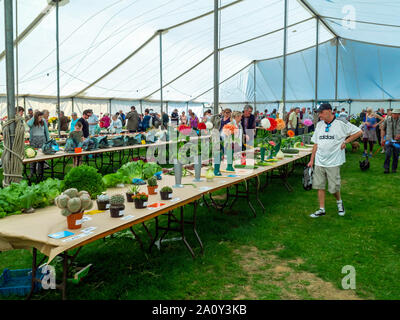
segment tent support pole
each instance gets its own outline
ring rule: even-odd
[[[256,60],[255,60],[253,65],[254,75],[254,106],[255,112],[257,111],[257,107],[256,92]]]
[[[218,18],[219,11],[218,13],[219,7],[218,0],[214,0],[214,114],[218,114],[219,108],[219,53],[218,49],[219,37],[219,28],[218,30],[219,22],[219,16]]]
[[[283,56],[283,78],[282,95],[283,109],[281,117],[283,119],[285,119],[286,113],[286,79],[287,59],[287,34],[288,14],[288,0],[285,0],[284,5],[284,35]]]
[[[316,20],[316,57],[315,80],[315,108],[317,107],[318,101],[318,76],[319,58],[319,18],[317,15]]]
[[[109,113],[111,116],[112,104],[112,99],[109,99]]]
[[[4,0],[5,41],[6,68],[7,110],[8,120],[14,120],[16,112],[15,103],[15,90],[14,67],[13,37],[13,7],[12,0]],[[10,126],[10,148],[12,149],[15,133],[15,122],[12,122]]]
[[[140,105],[140,111],[142,115],[143,113],[143,111],[142,100],[139,101]]]
[[[159,48],[160,52],[159,53],[160,71],[160,98],[161,112],[161,116],[163,112],[163,77],[162,58],[162,30],[160,30],[159,33]]]
[[[57,69],[57,113],[59,120],[60,118],[60,73],[59,54],[59,1],[57,1],[56,4],[56,49]],[[61,127],[62,126],[58,125],[58,134],[60,137],[60,133]]]
[[[74,99],[72,96],[71,98],[72,110],[72,114],[74,111]]]
[[[339,37],[337,37],[336,40],[336,68],[335,85],[335,101],[339,100],[338,99],[338,69],[339,51]]]

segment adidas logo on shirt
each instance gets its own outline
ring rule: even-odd
[[[323,139],[334,140],[335,138],[335,136],[333,135],[323,135],[319,136],[319,139]]]

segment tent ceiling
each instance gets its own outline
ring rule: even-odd
[[[61,96],[72,96],[113,97],[156,100],[160,98],[159,81],[159,37],[156,31],[175,27],[162,34],[163,48],[163,95],[165,100],[198,101],[212,101],[213,71],[213,0],[179,0],[90,0],[84,1],[70,0],[70,3],[60,9],[60,24]],[[220,79],[225,83],[220,87],[227,99],[236,99],[244,95],[248,97],[247,77],[252,60],[279,59],[283,51],[283,28],[284,0],[220,0],[221,6],[228,6],[220,11]],[[338,35],[338,37],[395,46],[400,46],[400,29],[396,24],[400,15],[400,4],[395,1],[378,2],[371,0],[356,1],[340,0],[289,0],[288,21],[288,54],[307,49],[315,45],[316,21],[314,14],[318,15],[323,21],[320,26],[320,43],[324,43]],[[19,92],[25,94],[56,95],[55,13],[53,9],[19,46]],[[18,0],[18,29],[20,33],[47,5],[47,0]],[[5,59],[0,61],[0,94],[5,92]],[[0,32],[0,52],[4,50],[4,32]],[[4,4],[0,1],[0,17],[4,16]],[[267,82],[273,81],[274,74],[260,75],[268,78]],[[0,18],[0,30],[4,30],[4,20]],[[127,61],[113,69],[128,57]],[[238,76],[236,80],[231,79],[233,75]]]

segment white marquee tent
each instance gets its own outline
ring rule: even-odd
[[[219,105],[242,109],[244,103],[255,104],[258,110],[277,108],[284,99],[288,105],[311,106],[317,101],[336,101],[333,105],[344,106],[357,113],[363,107],[400,107],[400,25],[398,21],[400,10],[400,1],[342,0],[219,0]],[[160,111],[162,99],[164,110],[192,108],[197,113],[213,104],[214,68],[214,0],[70,0],[59,8],[60,80],[61,109],[68,113],[92,107],[96,113],[129,109],[130,104]],[[15,34],[22,35],[29,25],[42,17],[36,25],[15,47],[16,91],[19,105],[39,109],[48,108],[55,114],[57,98],[56,27],[56,10],[48,5],[48,0],[18,0],[14,1]],[[0,116],[6,113],[6,83],[5,60],[1,53],[5,50],[4,25],[4,0],[0,0]],[[287,44],[285,56],[285,11],[286,15]],[[160,79],[162,69],[162,98]]]

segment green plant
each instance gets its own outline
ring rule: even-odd
[[[92,201],[88,192],[84,191],[78,192],[77,188],[72,188],[65,191],[55,199],[55,203],[61,210],[62,215],[66,217],[72,214],[82,212],[82,211],[91,209],[93,205]]]
[[[140,186],[137,185],[133,185],[129,188],[128,193],[135,194],[139,192]]]
[[[147,181],[148,186],[157,186],[157,181],[156,177],[152,176],[154,177],[149,178]]]
[[[168,186],[164,186],[163,189],[162,187],[160,192],[169,192],[169,193],[173,192],[172,188]]]
[[[122,194],[118,194],[116,195],[112,195],[110,198],[110,202],[111,206],[119,206],[124,204],[124,196]]]
[[[69,173],[65,176],[62,189],[65,190],[72,188],[75,188],[79,190],[86,190],[90,195],[93,200],[104,191],[106,190],[101,174],[99,174],[95,168],[85,165],[72,168]]]

